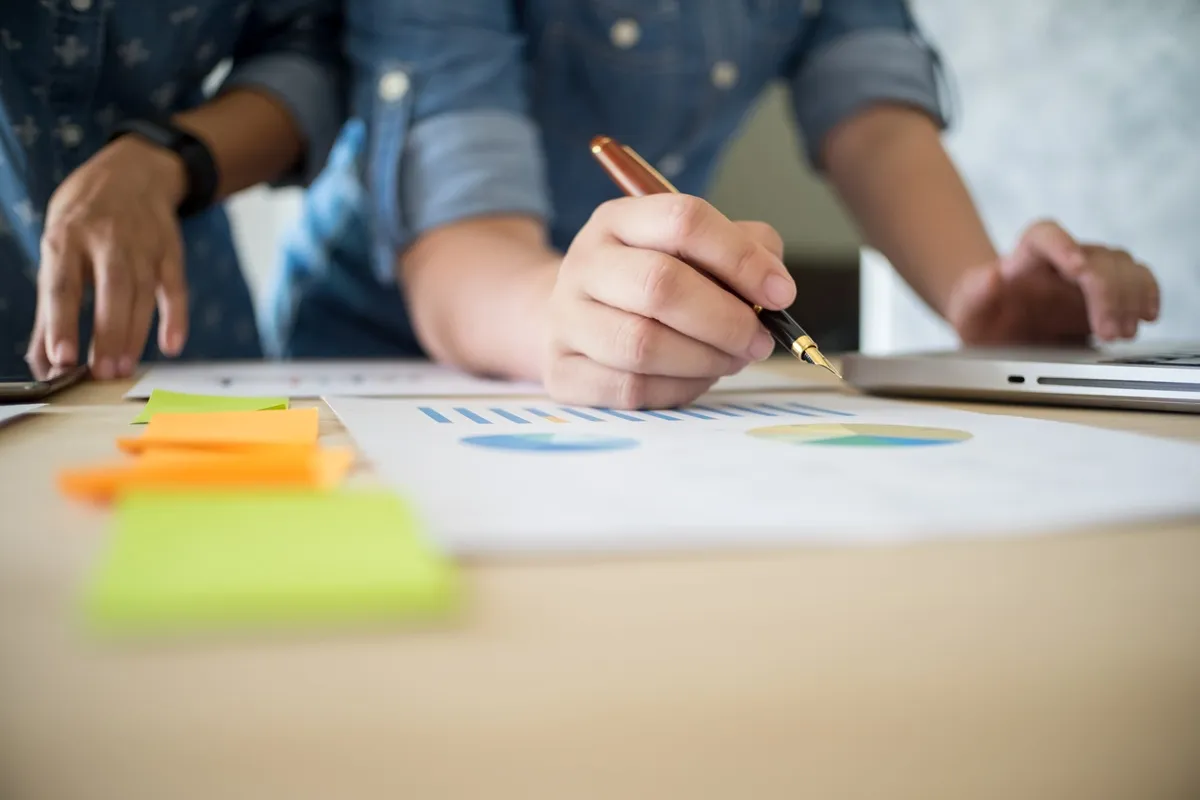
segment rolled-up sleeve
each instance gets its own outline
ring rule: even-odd
[[[949,123],[940,92],[941,63],[936,51],[922,36],[904,0],[825,0],[813,23],[815,28],[789,78],[794,111],[811,164],[821,168],[820,152],[825,138],[838,124],[871,106],[885,102],[906,105],[927,113],[942,129]]]
[[[349,0],[347,7],[348,40],[355,85],[352,115],[367,121],[369,140],[364,170],[377,249],[376,275],[390,281],[394,256],[428,229],[473,217],[514,213],[548,219],[550,212],[538,129],[529,117],[523,35],[516,27],[509,3],[492,0]]]
[[[277,185],[307,184],[318,174],[324,165],[346,115],[346,90],[347,68],[343,59],[341,36],[343,28],[340,3],[335,0],[282,0],[254,5],[239,41],[230,73],[221,86],[222,92],[235,88],[255,89],[273,97],[287,109],[305,141],[304,158],[290,172],[273,183]]]

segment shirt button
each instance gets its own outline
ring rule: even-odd
[[[378,86],[379,97],[386,102],[397,102],[408,93],[410,86],[410,79],[406,73],[398,70],[386,73],[380,80]]]
[[[93,4],[92,0],[70,0],[71,7],[79,12],[85,12],[91,9]]]
[[[664,177],[673,178],[677,176],[683,171],[685,164],[685,159],[678,154],[673,153],[665,156],[656,164],[659,171]]]
[[[711,72],[711,79],[714,86],[721,89],[728,89],[735,85],[739,76],[738,68],[734,63],[727,61],[718,61],[713,66]]]
[[[62,142],[66,147],[71,148],[77,147],[82,141],[83,137],[82,129],[77,124],[67,124],[62,127],[60,133]]]
[[[613,45],[621,49],[629,49],[635,46],[640,39],[641,33],[639,24],[634,19],[623,18],[614,23],[610,30],[610,38]]]

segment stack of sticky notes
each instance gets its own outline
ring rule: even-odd
[[[62,470],[59,487],[71,497],[114,504],[114,533],[98,572],[84,597],[88,620],[99,630],[134,633],[197,628],[422,618],[450,611],[456,596],[451,566],[420,536],[413,515],[397,496],[383,492],[355,492],[338,489],[354,460],[351,449],[320,446],[318,409],[290,409],[285,398],[228,398],[155,392],[134,423],[146,422],[142,435],[119,438],[116,445],[125,455],[105,463]]]
[[[349,448],[325,448],[318,446],[318,410],[279,408],[279,403],[271,398],[210,398],[215,401],[243,401],[243,405],[268,410],[227,410],[228,403],[214,403],[215,410],[203,410],[195,395],[172,395],[173,407],[192,409],[187,411],[165,410],[154,394],[138,419],[149,419],[141,436],[117,439],[117,447],[129,456],[100,464],[64,469],[59,475],[59,488],[72,497],[105,502],[125,491],[148,488],[219,487],[268,487],[331,488],[339,484],[352,465],[353,455]]]
[[[134,636],[218,629],[271,628],[433,619],[456,609],[458,596],[455,574],[447,560],[427,545],[409,508],[392,493],[372,491],[307,492],[292,490],[263,490],[254,492],[136,492],[123,496],[117,504],[115,533],[94,580],[86,589],[84,608],[89,624],[103,633]]]

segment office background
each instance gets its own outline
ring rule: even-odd
[[[948,65],[948,92],[955,118],[946,145],[965,176],[998,247],[1006,250],[1035,216],[1053,216],[1082,238],[1126,247],[1153,268],[1163,284],[1163,319],[1143,332],[1143,339],[1200,339],[1200,46],[1200,0],[1153,0],[1144,4],[1117,0],[910,0],[914,13]],[[902,284],[879,254],[863,249],[857,232],[831,193],[801,160],[783,90],[770,90],[725,157],[710,199],[732,218],[767,220],[783,233],[789,265],[802,285],[796,311],[829,351],[860,347],[876,352],[953,344],[953,334]],[[297,209],[298,194],[257,189],[233,201],[234,222],[249,280],[260,288],[276,257],[276,235]]]

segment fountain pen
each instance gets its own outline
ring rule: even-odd
[[[677,189],[632,149],[606,136],[596,136],[591,143],[591,151],[610,177],[628,196],[639,197],[651,194],[678,193]],[[821,352],[815,342],[786,310],[770,310],[751,304],[760,321],[776,340],[798,359],[826,369],[840,379],[842,377]],[[728,290],[727,286],[711,276],[707,276]]]

